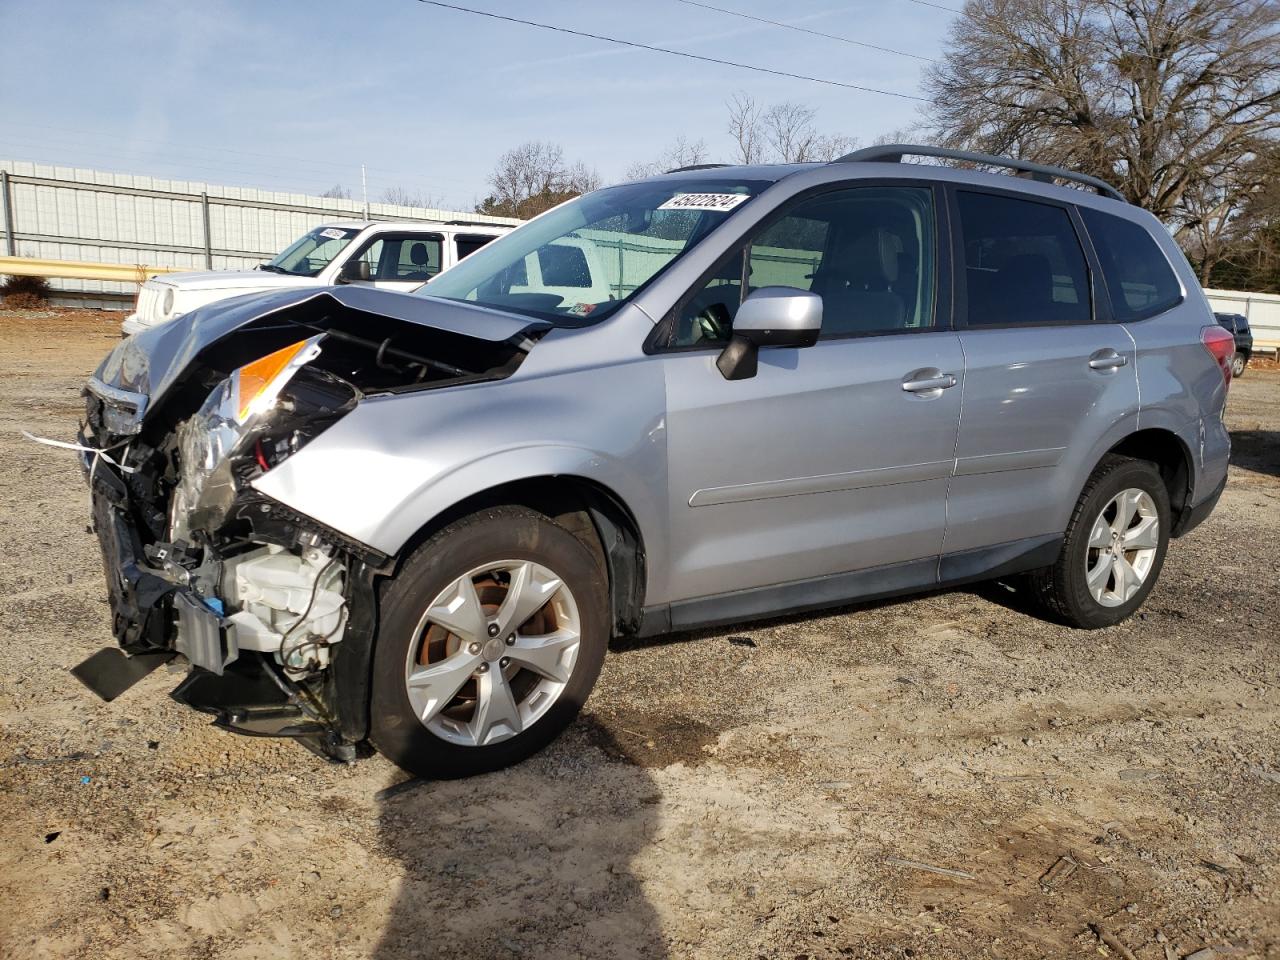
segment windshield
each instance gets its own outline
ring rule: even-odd
[[[360,233],[361,229],[329,226],[314,229],[297,240],[267,264],[262,265],[261,269],[298,276],[316,276]]]
[[[419,295],[465,301],[572,325],[600,319],[620,307],[635,292],[685,253],[769,183],[754,181],[694,179],[681,181],[676,179],[627,184],[598,191],[569,201],[483,248],[421,288]]]

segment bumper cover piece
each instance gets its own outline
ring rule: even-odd
[[[109,702],[113,700],[160,666],[172,660],[175,655],[167,651],[127,655],[114,646],[101,649],[71,669],[71,673],[104,701]]]

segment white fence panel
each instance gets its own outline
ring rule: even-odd
[[[1280,349],[1280,295],[1210,289],[1204,290],[1215,312],[1242,314],[1248,318],[1254,337],[1255,347],[1264,347],[1272,350]]]
[[[327,221],[366,219],[366,207],[358,201],[155,178],[0,159],[5,190],[0,190],[0,254],[109,263],[139,263],[192,269],[245,269],[273,256],[306,231]],[[519,220],[482,216],[475,213],[374,203],[367,206],[369,220],[458,221],[493,224],[518,224]],[[53,292],[76,296],[74,302],[116,307],[136,293],[136,285],[109,281],[59,279],[52,282]]]

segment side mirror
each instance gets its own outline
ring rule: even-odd
[[[345,262],[340,269],[335,282],[339,284],[358,282],[369,282],[371,278],[370,262],[357,258]]]
[[[774,286],[760,288],[749,295],[741,305],[733,322],[733,336],[717,359],[717,367],[728,381],[754,377],[757,372],[758,351],[760,347],[808,347],[816,343],[821,329],[823,307],[821,295],[791,287]]]

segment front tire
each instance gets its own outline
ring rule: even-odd
[[[1233,355],[1231,366],[1232,376],[1236,378],[1243,376],[1247,365],[1247,357],[1243,352],[1238,352]]]
[[[1112,455],[1104,459],[1085,486],[1073,512],[1057,563],[1031,575],[1031,586],[1041,606],[1053,617],[1078,628],[1096,629],[1120,623],[1140,607],[1158,579],[1167,549],[1171,518],[1167,489],[1157,468],[1150,462]]]
[[[384,588],[373,664],[370,741],[387,759],[420,776],[447,779],[489,772],[520,762],[548,745],[576,716],[598,678],[609,636],[606,577],[596,557],[575,535],[546,516],[518,507],[495,507],[451,523],[416,550]]]

